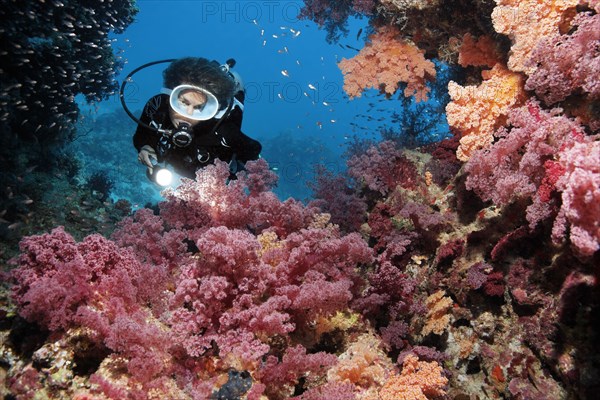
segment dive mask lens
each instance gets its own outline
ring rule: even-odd
[[[171,108],[177,113],[191,120],[198,121],[207,120],[213,118],[217,113],[219,109],[219,103],[216,97],[208,91],[202,88],[190,85],[181,85],[176,87],[171,91],[169,100]]]

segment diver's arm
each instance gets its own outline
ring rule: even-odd
[[[158,146],[159,134],[154,130],[140,124],[139,123],[133,138],[133,143],[138,152],[138,161],[147,167],[148,173],[151,175],[153,171],[153,162],[158,159],[156,150]],[[156,117],[160,117],[159,107],[161,103],[159,96],[153,96],[146,104],[139,120],[145,124],[150,125]]]
[[[157,145],[157,133],[141,125],[138,125],[137,129],[134,135],[133,140],[134,145],[138,152],[138,161],[147,167],[150,174],[153,172],[153,165],[152,160],[157,161],[157,155],[156,151]],[[144,119],[144,114],[140,119],[140,120],[147,123]]]
[[[150,126],[152,122],[159,123],[163,123],[164,116],[165,114],[162,95],[158,95],[151,98],[146,104],[140,117],[140,121]],[[150,129],[142,125],[138,125],[135,133],[133,137],[133,143],[138,152],[140,152],[144,146],[149,146],[156,151],[158,145],[158,141],[160,137],[156,130]],[[166,113],[168,117],[168,110]]]
[[[157,139],[154,138],[155,134],[148,129],[141,126],[138,126],[133,138],[133,143],[138,153],[143,147],[148,146],[155,149],[157,144]]]

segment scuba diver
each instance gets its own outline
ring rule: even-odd
[[[241,131],[245,93],[242,80],[237,72],[230,70],[236,63],[232,58],[222,65],[204,58],[189,57],[175,60],[163,60],[147,64],[135,70],[126,78],[121,88],[121,100],[126,112],[139,124],[133,138],[133,143],[138,152],[138,160],[147,167],[147,174],[150,179],[162,185],[168,185],[159,181],[156,174],[164,170],[160,164],[170,165],[179,175],[194,179],[197,170],[211,164],[217,159],[228,162],[230,167],[230,179],[235,179],[235,173],[243,169],[246,161],[258,159],[261,149],[261,144]],[[141,69],[162,62],[172,62],[163,73],[164,89],[147,102],[139,119],[132,115],[125,105],[123,95],[124,87],[130,76]]]

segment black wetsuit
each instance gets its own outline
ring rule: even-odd
[[[220,120],[215,118],[205,121],[201,121],[192,128],[193,139],[190,145],[183,147],[177,147],[164,138],[161,133],[143,126],[139,124],[133,138],[134,146],[139,152],[144,145],[149,145],[156,151],[160,162],[164,161],[172,165],[178,174],[191,178],[195,178],[195,171],[213,163],[216,158],[229,163],[233,158],[241,163],[258,158],[262,147],[260,143],[244,134],[241,130],[243,112],[238,105],[231,109],[228,116],[218,126],[216,130],[213,129]],[[165,129],[170,129],[174,128],[169,116],[169,96],[165,94],[160,94],[151,98],[145,106],[140,119],[143,123]],[[243,93],[239,92],[235,97],[243,103]]]

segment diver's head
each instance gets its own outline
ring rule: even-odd
[[[177,60],[171,63],[163,73],[164,87],[170,90],[170,115],[172,121],[177,128],[181,122],[185,122],[193,126],[200,121],[211,119],[221,110],[227,107],[234,94],[235,84],[229,76],[216,61],[210,61],[204,58],[187,57]]]

